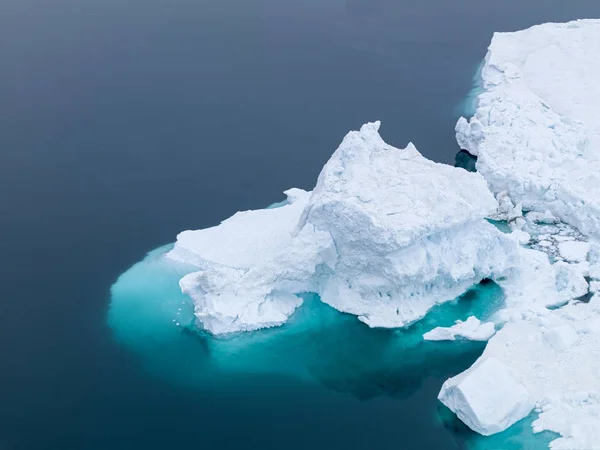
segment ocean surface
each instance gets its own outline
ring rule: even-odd
[[[382,136],[400,148],[411,140],[426,157],[451,164],[457,151],[453,130],[493,31],[517,30],[540,22],[600,17],[598,0],[507,0],[500,2],[461,0],[168,0],[1,0],[0,5],[0,355],[0,450],[118,450],[191,448],[214,449],[498,449],[529,432],[527,420],[503,436],[481,441],[453,418],[435,399],[443,380],[471,365],[483,348],[481,344],[425,344],[417,338],[430,324],[457,319],[474,310],[486,313],[503,300],[494,284],[479,285],[448,308],[433,312],[423,323],[404,331],[372,330],[307,296],[305,305],[286,327],[227,340],[214,340],[184,325],[174,328],[170,314],[186,317],[185,300],[173,287],[173,273],[154,272],[153,259],[184,229],[212,226],[238,210],[263,207],[283,199],[282,191],[291,187],[312,188],[320,169],[346,133],[367,121],[382,119]]]

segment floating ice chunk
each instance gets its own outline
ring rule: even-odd
[[[527,389],[513,376],[508,368],[498,359],[492,357],[481,360],[468,370],[457,376],[446,381],[442,387],[438,398],[450,409],[467,425],[476,432],[487,436],[504,430],[525,417],[531,412],[535,405]]]
[[[400,327],[419,319],[435,304],[453,299],[484,278],[501,278],[519,265],[519,247],[515,239],[502,233],[484,219],[497,210],[497,203],[481,175],[427,160],[411,144],[404,150],[386,145],[378,132],[380,124],[376,121],[349,133],[324,167],[311,194],[300,190],[287,191],[288,204],[279,208],[238,213],[217,227],[181,233],[170,257],[194,264],[200,270],[181,279],[181,289],[194,300],[196,316],[207,330],[215,334],[256,329],[283,324],[301,303],[298,293],[317,292],[323,301],[341,311],[353,314],[371,327]]]
[[[532,222],[536,222],[542,224],[554,224],[560,221],[548,210],[543,211],[545,212],[532,211],[528,212],[525,216],[526,219]]]
[[[379,122],[362,126],[361,131],[349,133],[323,169],[304,214],[300,226],[310,225],[330,233],[338,255],[335,271],[319,280],[321,299],[338,310],[357,315],[363,322],[376,327],[399,327],[421,318],[435,304],[452,299],[482,279],[499,277],[513,266],[517,251],[516,243],[483,219],[496,211],[497,203],[479,175],[425,159],[411,143],[404,151],[387,145],[378,134]]]
[[[563,262],[558,262],[553,265],[555,273],[555,278],[556,288],[560,296],[564,300],[568,300],[577,298],[583,296],[588,293],[589,287],[588,283],[585,278],[585,266],[577,264],[570,264]]]
[[[303,302],[297,294],[317,291],[314,277],[318,266],[331,267],[336,257],[330,234],[306,226],[294,238],[290,245],[277,250],[266,263],[245,269],[214,265],[203,270],[186,275],[180,281],[181,290],[194,300],[195,314],[204,328],[214,334],[222,334],[278,326],[284,323]]]
[[[451,340],[452,341],[459,338],[476,341],[485,341],[491,338],[495,332],[495,328],[493,323],[481,323],[476,317],[472,316],[465,321],[457,321],[455,325],[451,327],[438,327],[428,332],[423,335],[424,340],[435,341]]]
[[[515,229],[515,230],[511,232],[511,236],[515,238],[519,244],[524,245],[528,244],[530,242],[531,238],[530,234],[526,232],[521,230]]]
[[[585,261],[587,257],[588,253],[590,249],[590,245],[588,242],[574,241],[565,241],[558,244],[558,249],[560,254],[565,260],[573,262],[578,262]]]
[[[257,266],[268,261],[282,249],[291,245],[294,231],[300,216],[310,197],[310,192],[294,188],[287,191],[288,199],[288,204],[280,208],[255,210],[239,212],[217,226],[205,229],[184,231],[177,236],[177,241],[173,249],[166,255],[170,258],[192,264],[202,269],[217,265],[245,269]]]

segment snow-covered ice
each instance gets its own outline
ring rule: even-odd
[[[483,355],[471,368],[446,382],[438,396],[470,427],[483,434],[495,433],[525,417],[535,408],[540,417],[533,423],[534,431],[554,431],[562,436],[550,444],[553,449],[600,448],[600,298],[597,293],[600,276],[600,248],[594,240],[600,228],[600,88],[596,80],[600,65],[600,20],[582,20],[565,24],[544,24],[517,33],[495,33],[482,69],[482,92],[479,96],[475,116],[468,121],[462,118],[456,126],[457,139],[462,148],[477,156],[477,168],[497,196],[500,206],[496,218],[508,221],[511,228],[529,235],[528,249],[521,249],[521,269],[499,283],[505,290],[507,308],[495,316],[496,325],[505,324],[490,340]],[[492,386],[486,373],[479,368],[491,362],[507,381]],[[503,391],[509,416],[490,414]],[[489,390],[464,387],[465,379],[479,387],[491,386]],[[523,392],[527,392],[532,403],[523,402]]]
[[[360,131],[350,132],[324,167],[311,194],[297,189],[288,191],[288,204],[279,208],[238,213],[217,227],[181,233],[169,257],[197,266],[199,270],[184,277],[180,283],[183,291],[194,300],[197,316],[204,328],[215,334],[249,330],[283,324],[301,303],[298,293],[315,292],[326,303],[341,311],[353,314],[372,327],[400,327],[419,319],[435,304],[453,299],[481,280],[501,278],[513,270],[519,259],[519,246],[516,238],[504,234],[484,219],[497,211],[497,203],[481,175],[427,160],[411,144],[405,149],[397,149],[386,144],[378,134],[378,122],[364,125]]]
[[[544,213],[548,210],[554,216],[588,234],[600,229],[600,87],[597,74],[600,70],[600,20],[583,20],[564,24],[543,24],[523,31],[494,34],[481,74],[483,92],[478,96],[475,116],[468,121],[461,118],[456,127],[457,139],[461,147],[478,157],[477,170],[485,177],[494,193],[507,192],[515,204],[521,204],[523,209]]]
[[[452,341],[458,338],[477,341],[485,341],[491,338],[495,333],[495,327],[493,322],[482,323],[477,317],[471,316],[465,321],[457,321],[456,324],[450,327],[437,327],[423,335],[424,340],[435,341],[441,341],[448,340]]]

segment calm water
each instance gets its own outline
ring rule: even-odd
[[[409,2],[401,0],[143,0],[1,0],[0,17],[0,250],[3,260],[0,281],[0,449],[65,449],[264,448],[317,449],[456,448],[462,441],[452,422],[443,421],[434,399],[444,377],[460,368],[451,364],[420,374],[416,384],[405,366],[375,365],[371,376],[364,361],[357,367],[358,378],[326,377],[322,370],[308,380],[291,373],[251,371],[249,366],[198,387],[156,373],[144,352],[134,351],[117,340],[107,324],[111,284],[148,251],[173,240],[178,230],[211,226],[237,210],[260,207],[282,198],[281,191],[293,186],[312,188],[319,170],[345,133],[368,120],[381,119],[384,138],[401,147],[411,139],[428,158],[451,163],[457,149],[452,135],[457,112],[493,31],[518,29],[540,22],[600,16],[598,0],[506,0],[501,2],[428,0]],[[336,327],[364,336],[355,343],[357,355],[373,352],[380,342],[394,339],[333,321]],[[356,363],[350,347],[332,342],[322,360],[335,360],[334,374]],[[309,351],[300,361],[307,367],[314,356]],[[288,349],[271,344],[273,353]]]

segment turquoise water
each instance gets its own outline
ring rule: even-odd
[[[558,437],[556,434],[549,432],[544,432],[537,434],[533,434],[531,426],[532,422],[537,418],[537,414],[533,413],[526,418],[520,421],[504,432],[489,436],[481,436],[474,433],[465,425],[457,419],[450,410],[440,403],[438,407],[438,416],[441,423],[454,434],[458,436],[463,435],[467,437],[465,441],[467,450],[547,450],[550,442]]]
[[[425,342],[421,335],[437,326],[449,326],[472,315],[484,320],[503,306],[504,299],[501,289],[492,282],[483,282],[453,301],[434,307],[422,320],[403,330],[371,329],[350,315],[343,314],[324,304],[313,294],[303,294],[304,303],[283,327],[216,338],[205,333],[196,326],[191,300],[180,292],[178,282],[181,276],[192,271],[192,267],[171,262],[162,257],[173,245],[167,245],[153,251],[122,275],[113,286],[108,320],[118,342],[140,357],[147,371],[157,377],[184,388],[226,391],[239,382],[239,378],[264,379],[283,377],[305,386],[315,386],[364,401],[379,397],[389,397],[398,402],[416,395],[424,389],[437,391],[444,379],[460,372],[472,364],[484,349],[485,343],[464,341],[448,342]],[[528,422],[524,421],[507,432],[490,438],[479,437],[469,430],[438,402],[425,407],[432,427],[447,429],[454,443],[468,444],[469,449],[507,448],[512,439],[516,448],[533,436]],[[530,449],[545,448],[547,440],[536,437]]]
[[[206,378],[219,378],[225,373],[274,373],[290,375],[307,380],[317,380],[337,390],[353,390],[352,381],[381,370],[392,370],[410,382],[401,386],[382,384],[380,391],[406,389],[438,366],[445,367],[453,358],[462,354],[477,354],[483,349],[483,344],[468,342],[446,343],[424,342],[421,335],[437,326],[448,326],[473,314],[484,320],[502,305],[503,298],[500,288],[492,282],[477,285],[457,299],[436,307],[422,320],[406,329],[398,330],[371,329],[351,315],[343,314],[319,301],[318,295],[304,294],[304,303],[284,326],[221,338],[213,337],[196,328],[191,300],[181,293],[178,284],[179,279],[194,268],[165,260],[163,256],[173,245],[167,245],[149,253],[146,258],[123,274],[113,286],[109,322],[118,340],[129,348],[142,355],[149,369],[174,381],[194,384],[206,382]],[[355,395],[366,396],[377,394],[359,382]]]

